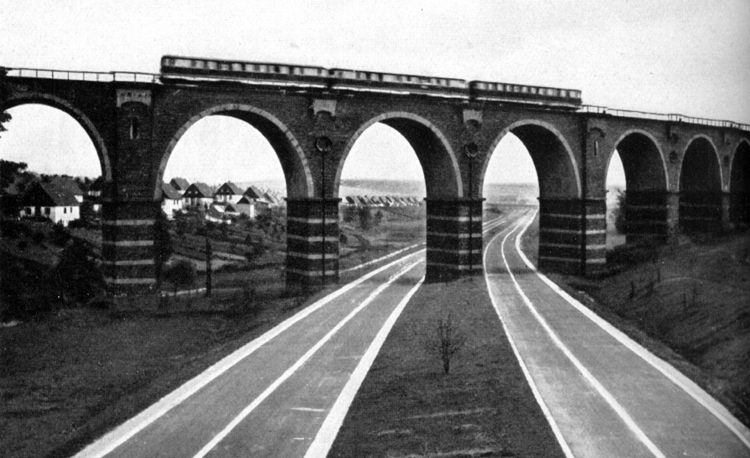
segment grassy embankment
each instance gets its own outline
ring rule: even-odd
[[[654,250],[643,246],[621,246],[608,252],[608,270],[592,280],[560,275],[547,275],[588,307],[653,353],[671,364],[721,402],[744,424],[750,426],[750,232],[732,234],[680,236],[677,244],[658,247]],[[529,258],[536,257],[537,230],[534,223],[524,239],[524,250]]]
[[[560,457],[564,456],[526,381],[491,302],[482,276],[452,282],[426,284],[415,294],[394,326],[356,396],[332,448],[329,457],[376,456],[401,457]],[[445,320],[450,314],[459,333],[466,338],[463,348],[453,357],[449,374],[444,374],[441,359],[436,353],[434,337],[441,319]]]

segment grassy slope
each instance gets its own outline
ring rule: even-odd
[[[484,282],[481,277],[449,283],[425,284],[414,296],[392,330],[359,391],[328,457],[378,456],[399,457],[457,457],[484,456],[563,457],[562,452],[525,379],[490,301]],[[439,357],[424,344],[435,331],[437,319],[450,313],[460,319],[460,327],[467,339],[466,344],[454,358],[450,374],[444,375]]]
[[[549,276],[579,298],[587,306],[658,356],[667,361],[701,386],[721,402],[743,423],[750,426],[750,233],[725,236],[681,238],[679,245],[660,247],[658,257],[642,262],[630,261],[616,264],[617,258],[623,259],[622,253],[609,261],[614,273],[595,280],[559,275]],[[523,241],[527,253],[534,253],[535,236],[533,232]]]

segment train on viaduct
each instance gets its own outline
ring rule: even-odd
[[[449,278],[481,271],[483,184],[488,163],[499,142],[510,132],[520,139],[531,155],[539,181],[539,269],[589,276],[605,266],[606,210],[606,175],[611,158],[618,151],[625,169],[628,240],[647,238],[668,242],[681,232],[721,230],[750,221],[750,126],[733,122],[582,106],[579,90],[279,64],[163,56],[161,74],[122,72],[98,73],[0,67],[0,111],[28,103],[48,105],[68,113],[84,128],[95,146],[105,182],[102,216],[102,262],[106,279],[115,294],[149,292],[155,284],[154,225],[160,207],[162,175],[175,145],[191,126],[207,116],[224,115],[243,120],[263,134],[277,154],[285,176],[287,191],[287,283],[310,285],[337,280],[339,244],[339,189],[344,162],[358,137],[374,123],[384,123],[399,132],[413,148],[422,167],[426,188],[426,240],[427,280]]]

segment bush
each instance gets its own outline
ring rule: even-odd
[[[70,304],[83,304],[88,302],[103,293],[105,286],[104,278],[96,263],[93,253],[86,244],[78,240],[74,240],[72,244],[63,250],[58,264],[55,269],[56,276],[62,289],[64,302]]]
[[[188,287],[193,286],[197,278],[195,267],[190,261],[184,260],[179,260],[164,273],[164,278],[173,284],[175,293],[179,287]]]
[[[46,236],[44,232],[40,231],[34,231],[32,235],[32,240],[35,244],[39,245],[43,244],[46,239]]]
[[[449,374],[451,361],[455,355],[459,352],[466,342],[466,337],[459,324],[453,320],[452,313],[445,315],[438,318],[433,329],[435,334],[428,334],[425,339],[424,344],[427,351],[437,355],[440,359],[445,375]]]
[[[17,248],[22,251],[25,251],[28,246],[28,242],[25,240],[19,240],[17,244]]]
[[[59,222],[54,225],[50,238],[51,242],[55,245],[60,247],[64,247],[68,242],[71,238],[71,235],[61,222]]]

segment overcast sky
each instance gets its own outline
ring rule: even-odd
[[[0,0],[0,66],[105,71],[121,70],[158,73],[160,56],[171,54],[342,67],[576,88],[581,89],[586,104],[750,122],[750,0],[620,1],[396,1],[365,2],[346,1],[264,2],[240,1],[146,1],[108,2],[79,0],[31,1]],[[247,181],[282,172],[271,150],[257,131],[224,118],[207,119],[195,125],[179,144],[168,166],[167,176],[194,174],[210,182],[226,180]],[[0,141],[0,157],[28,162],[37,171],[98,175],[93,148],[81,129],[64,116],[50,115],[50,110],[25,106],[10,111],[14,118]],[[386,126],[373,126],[357,143],[344,172],[346,177],[422,178],[415,155],[403,138]],[[506,175],[517,181],[534,180],[533,172],[517,173],[531,164],[515,141],[500,146],[486,181],[496,181]],[[212,150],[212,158],[197,159],[197,152]]]

